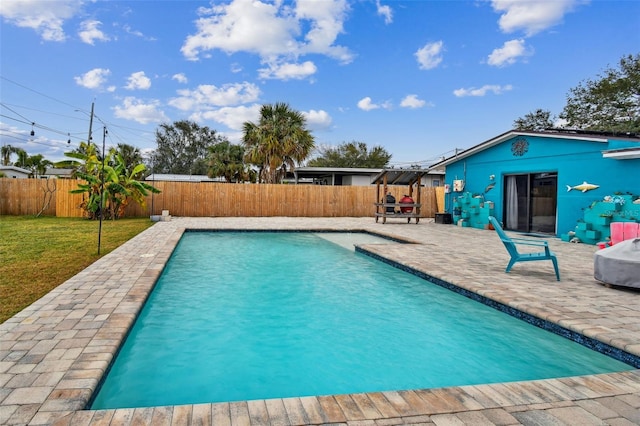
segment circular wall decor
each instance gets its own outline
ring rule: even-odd
[[[528,150],[528,148],[529,144],[527,140],[523,138],[518,138],[512,143],[511,150],[514,156],[523,156]]]

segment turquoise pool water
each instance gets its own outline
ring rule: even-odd
[[[189,232],[184,234],[93,402],[92,409],[155,406],[438,387],[547,378],[627,370],[632,367],[402,271],[331,241],[324,234],[301,233]]]

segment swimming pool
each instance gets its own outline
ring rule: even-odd
[[[626,370],[629,366],[431,284],[421,279],[307,233],[201,233],[185,233],[138,319],[93,404],[92,408],[147,406],[226,401],[432,387],[531,379]]]

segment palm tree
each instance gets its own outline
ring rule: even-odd
[[[13,165],[17,167],[27,168],[27,159],[29,156],[24,149],[9,145],[4,145],[0,150],[2,157],[2,166],[11,166],[11,154],[17,154],[18,158]]]
[[[210,178],[223,176],[227,182],[238,182],[255,181],[255,173],[243,162],[244,152],[244,148],[240,145],[231,144],[229,141],[223,141],[209,148],[209,154],[207,159],[208,167],[208,175]]]
[[[118,143],[116,151],[121,156],[125,166],[126,166],[126,172],[128,173],[139,164],[143,163],[142,155],[140,149],[128,144],[122,143]],[[134,176],[136,179],[143,176]]]
[[[15,153],[17,153],[20,148],[14,147],[10,145],[4,145],[0,150],[0,154],[2,158],[2,165],[7,166],[11,165],[11,155]]]
[[[36,154],[27,158],[26,163],[26,168],[28,168],[36,178],[44,175],[49,167],[53,165],[53,163],[45,158],[42,154]]]
[[[306,129],[306,120],[300,112],[293,110],[285,103],[277,103],[273,105],[267,103],[261,107],[259,123],[245,122],[243,128],[243,143],[246,149],[245,160],[249,163],[256,165],[259,169],[260,181],[267,183],[280,183],[288,171],[294,170],[296,165],[305,160],[310,154],[314,148],[314,139],[309,130]]]

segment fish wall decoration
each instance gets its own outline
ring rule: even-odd
[[[567,192],[571,191],[573,189],[578,190],[584,193],[585,192],[599,188],[599,185],[591,184],[584,181],[582,184],[571,187],[571,186],[567,185]]]

